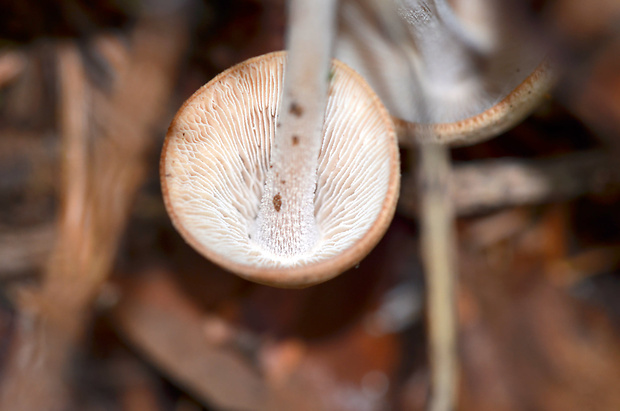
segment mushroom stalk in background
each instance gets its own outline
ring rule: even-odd
[[[431,369],[431,392],[428,410],[433,411],[451,411],[455,409],[458,389],[458,355],[457,342],[456,287],[456,241],[454,229],[454,214],[450,192],[451,173],[448,147],[433,143],[420,144],[420,208],[422,255],[426,271],[429,345],[429,358]]]
[[[284,78],[284,83],[274,144],[272,148],[272,157],[267,175],[255,229],[256,241],[275,255],[287,257],[308,252],[317,242],[319,234],[314,212],[314,201],[317,182],[317,167],[322,138],[323,121],[327,98],[332,45],[334,34],[336,0],[291,0],[290,5],[287,38],[287,61]]]
[[[457,36],[465,44],[478,53],[491,53],[497,50],[502,44],[501,36],[497,35],[502,31],[501,16],[501,10],[509,6],[506,2],[499,1],[479,0],[436,0],[435,4],[438,14],[446,24],[452,27],[452,34]]]
[[[411,58],[414,70],[420,81],[416,83],[423,98],[408,99],[415,114],[407,113],[421,123],[441,122],[452,122],[454,118],[465,118],[470,116],[472,110],[470,99],[481,100],[484,87],[482,83],[481,74],[476,68],[473,56],[474,50],[451,30],[438,13],[438,5],[444,5],[443,9],[452,10],[441,1],[420,2],[403,0],[397,8],[398,15],[403,19],[415,46],[415,53]]]

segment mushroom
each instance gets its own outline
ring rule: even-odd
[[[396,134],[390,115],[363,78],[344,64],[334,60],[322,79],[328,79],[324,117],[321,104],[291,100],[291,96],[281,90],[287,61],[285,52],[276,52],[247,60],[221,73],[191,96],[180,109],[168,130],[161,158],[161,181],[166,207],[175,226],[188,243],[207,258],[249,280],[282,287],[303,287],[327,280],[358,263],[380,239],[391,221],[398,197],[400,173]],[[306,111],[319,110],[318,123],[283,132],[286,117],[304,118]],[[316,154],[300,155],[297,150],[311,151],[316,143]],[[316,141],[303,141],[312,139],[311,128],[317,128]]]
[[[272,53],[245,61],[223,72],[197,91],[179,110],[168,131],[161,160],[162,187],[167,209],[176,227],[187,241],[206,257],[247,279],[280,287],[303,287],[327,280],[359,262],[379,240],[389,225],[395,209],[400,182],[397,138],[390,116],[363,78],[341,62],[330,60],[336,0],[293,0],[289,9],[288,53]],[[307,34],[319,26],[323,29],[311,37]]]
[[[381,98],[395,119],[404,143],[413,143],[405,138],[413,137],[417,141],[428,141],[451,144],[470,144],[496,135],[520,121],[534,109],[553,84],[553,71],[543,43],[522,27],[526,25],[517,8],[508,3],[485,0],[396,0],[389,2],[374,0],[355,1],[343,0],[340,11],[340,27],[335,46],[335,56],[362,74]]]

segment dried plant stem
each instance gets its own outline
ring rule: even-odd
[[[426,272],[430,363],[431,369],[431,386],[430,411],[451,411],[455,409],[457,395],[458,375],[457,344],[456,338],[457,326],[455,297],[456,279],[454,218],[450,194],[450,169],[448,148],[433,144],[420,145],[420,184],[422,253]]]

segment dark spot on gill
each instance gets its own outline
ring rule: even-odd
[[[330,69],[328,76],[328,82],[331,82],[334,77],[335,73],[333,69],[334,68]]]
[[[303,114],[303,109],[300,105],[295,102],[292,102],[289,109],[289,112],[294,115],[298,117],[302,116]]]
[[[276,212],[280,212],[282,203],[282,199],[280,193],[277,193],[273,198],[273,202],[274,208],[276,211]]]

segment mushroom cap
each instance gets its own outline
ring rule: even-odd
[[[426,123],[421,123],[394,118],[395,125],[399,133],[414,137],[418,141],[429,141],[456,146],[474,144],[496,136],[509,129],[527,117],[541,102],[549,92],[555,80],[555,71],[551,66],[550,61],[544,60],[525,79],[500,101],[495,103],[489,108],[483,107],[480,112],[469,117],[450,122]]]
[[[333,61],[318,164],[315,200],[315,215],[321,238],[307,254],[293,257],[274,255],[252,239],[266,176],[268,172],[278,116],[280,96],[286,59],[286,52],[276,52],[250,59],[222,72],[190,97],[180,109],[169,128],[164,145],[160,165],[162,189],[167,210],[175,226],[187,242],[203,255],[223,267],[251,281],[287,288],[304,287],[330,279],[359,262],[379,241],[392,219],[398,197],[400,178],[398,146],[394,126],[386,109],[361,76],[341,62]]]
[[[519,26],[517,17],[510,14],[509,7],[499,7],[496,14],[489,12],[487,30],[474,31],[481,27],[468,23],[442,2],[427,2],[420,0],[401,0],[387,13],[389,21],[381,21],[367,3],[373,4],[371,0],[362,1],[344,0],[340,12],[339,31],[335,46],[335,56],[358,71],[371,85],[394,117],[398,129],[412,131],[418,139],[453,144],[473,143],[496,135],[515,124],[532,111],[552,86],[554,77],[544,44],[531,33]],[[397,29],[391,30],[385,26],[390,24]],[[437,9],[435,3],[444,5]]]

